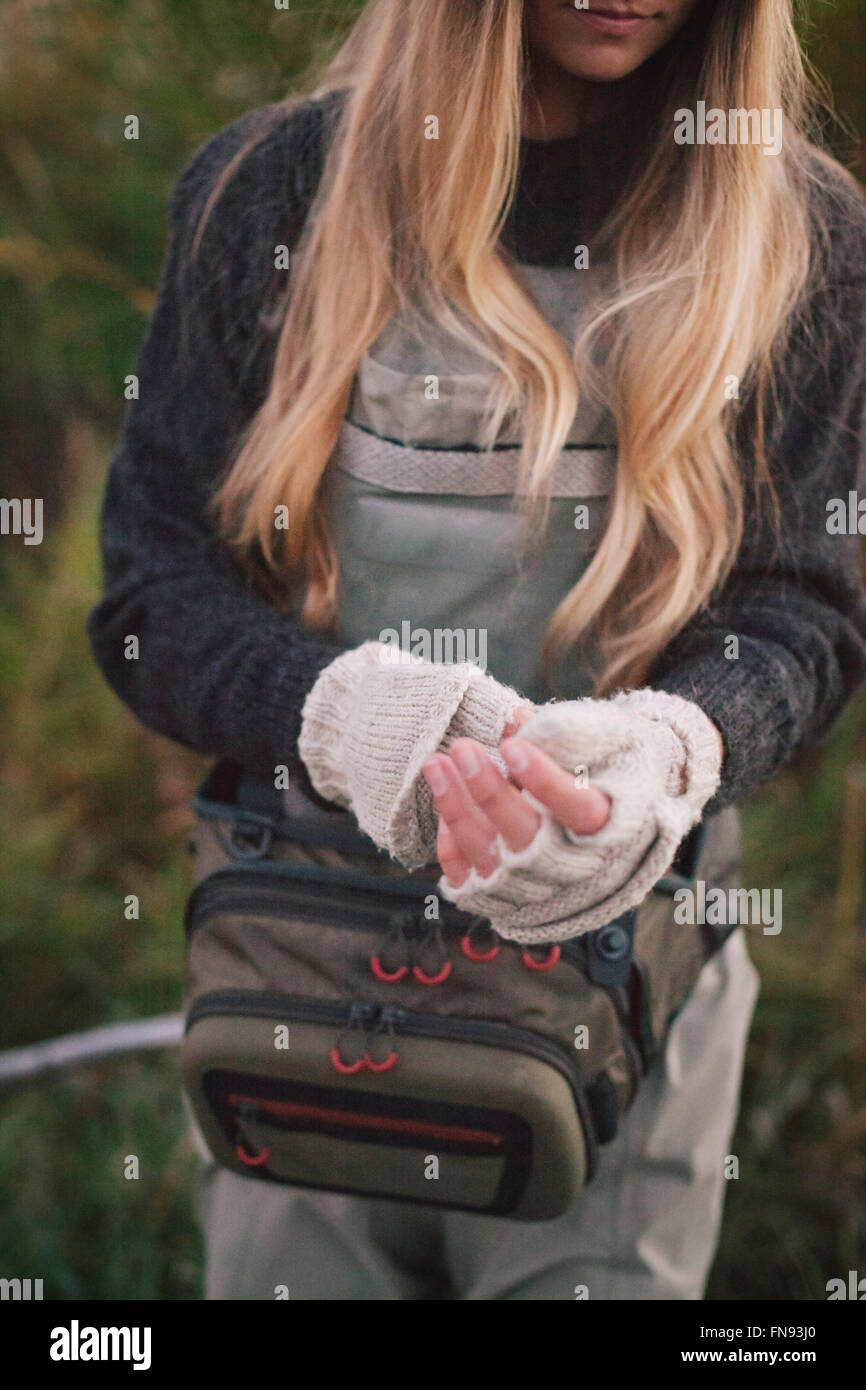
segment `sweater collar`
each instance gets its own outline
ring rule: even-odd
[[[520,137],[518,186],[503,233],[503,244],[518,260],[536,264],[573,265],[576,245],[588,245],[591,255],[593,238],[631,175],[636,143],[630,121],[622,119],[599,121],[581,134],[547,141]]]

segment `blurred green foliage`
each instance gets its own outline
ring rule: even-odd
[[[180,1008],[189,797],[206,761],[142,730],[108,690],[89,656],[83,622],[98,593],[97,517],[105,467],[122,411],[121,382],[135,362],[164,247],[167,193],[193,148],[245,109],[279,97],[350,22],[358,1],[293,3],[288,11],[224,0],[82,0],[73,6],[8,0],[0,15],[0,483],[4,496],[43,495],[47,545],[0,553],[0,665],[3,797],[0,801],[0,937],[6,1002],[0,1014],[0,1049],[95,1024]],[[749,1051],[741,1118],[732,1149],[740,1161],[740,1179],[729,1184],[725,1226],[708,1296],[728,1299],[823,1298],[826,1280],[863,1265],[866,1112],[862,863],[865,793],[853,769],[866,767],[866,699],[858,697],[826,745],[780,776],[745,808],[745,884],[779,884],[784,892],[784,928],[780,937],[749,936],[764,986]],[[198,1298],[201,1245],[190,1205],[195,1160],[186,1135],[176,1055],[159,1054],[97,1066],[0,1098],[0,1275],[44,1278],[46,1298]],[[848,126],[866,130],[862,70],[866,38],[859,0],[810,4],[805,30],[812,59],[828,72]],[[123,140],[123,118],[132,111],[141,119],[141,140]],[[122,901],[129,892],[141,897],[141,920],[126,921]],[[124,1156],[140,1159],[140,1181],[123,1178]]]

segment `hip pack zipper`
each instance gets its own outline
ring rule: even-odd
[[[390,1004],[380,1005],[364,1001],[314,1001],[297,996],[222,990],[207,994],[194,1001],[187,1012],[186,1032],[201,1018],[242,1014],[342,1026],[360,1022],[372,1034],[386,1029],[389,1033],[491,1046],[522,1053],[554,1067],[569,1085],[586,1141],[588,1178],[595,1172],[597,1149],[594,1130],[579,1065],[564,1049],[552,1041],[510,1024],[428,1015]]]
[[[222,908],[283,912],[287,910],[310,919],[319,918],[339,926],[376,926],[393,916],[410,914],[425,921],[420,902],[431,896],[439,897],[432,883],[419,884],[417,890],[406,887],[405,880],[390,882],[387,877],[379,879],[359,873],[349,875],[317,865],[282,866],[270,862],[250,865],[241,870],[231,866],[214,872],[197,885],[190,896],[185,913],[185,929],[187,938],[214,912]],[[464,930],[473,919],[438,899],[443,913],[442,924]],[[289,905],[282,893],[292,888],[292,900]],[[352,893],[350,906],[346,902],[346,889]]]
[[[214,872],[201,882],[190,895],[185,914],[185,932],[188,939],[215,912],[221,909],[256,910],[278,914],[287,910],[309,920],[321,919],[337,926],[365,928],[377,925],[411,921],[426,926],[435,924],[422,913],[417,897],[437,896],[444,915],[438,924],[461,935],[481,919],[453,907],[436,893],[433,884],[424,885],[424,893],[409,892],[398,887],[399,880],[385,889],[394,904],[364,900],[363,891],[379,893],[388,880],[365,880],[357,884],[349,909],[335,890],[354,886],[339,878],[322,880],[319,876],[321,866],[292,866],[288,871],[269,863],[252,865],[240,870],[231,866]],[[587,961],[585,945],[582,940],[561,942],[561,957],[585,973]],[[295,890],[290,906],[281,893],[287,886]],[[258,881],[251,885],[248,876],[251,869]],[[310,868],[312,873],[297,873]]]

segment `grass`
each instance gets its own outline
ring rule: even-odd
[[[184,850],[189,796],[205,761],[141,729],[106,686],[91,659],[84,631],[85,617],[97,595],[96,530],[104,457],[101,453],[53,539],[48,562],[27,555],[8,563],[3,578],[9,599],[0,618],[0,671],[3,675],[5,747],[0,825],[0,879],[4,886],[0,925],[7,998],[16,1002],[0,1017],[0,1046],[6,1047],[96,1024],[178,1009],[181,1004],[182,956],[181,919],[189,879]],[[163,1053],[99,1064],[2,1097],[3,1123],[0,1127],[0,1267],[11,1276],[43,1278],[45,1298],[198,1298],[200,1255],[190,1207],[189,1179],[195,1162],[185,1134],[177,1056]],[[123,900],[132,892],[140,898],[139,920],[126,920]],[[139,1179],[124,1177],[126,1155],[139,1157]]]

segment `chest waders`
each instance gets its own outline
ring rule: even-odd
[[[183,1051],[185,1082],[204,1136],[220,1164],[254,1178],[533,1220],[563,1213],[595,1171],[598,1146],[610,1140],[706,963],[732,928],[675,924],[673,892],[698,880],[733,887],[738,855],[737,816],[731,809],[697,827],[682,845],[673,869],[634,912],[561,946],[527,949],[497,937],[485,921],[459,911],[436,893],[438,864],[409,874],[363,836],[350,813],[315,803],[294,786],[274,803],[244,795],[239,769],[220,763],[196,796],[195,886],[187,907],[187,1028]],[[490,456],[477,447],[490,369],[457,338],[395,318],[362,362],[325,484],[331,527],[339,559],[338,637],[350,647],[372,638],[397,641],[435,660],[473,660],[535,701],[591,694],[578,652],[563,662],[551,689],[540,671],[540,645],[549,616],[584,570],[604,529],[616,465],[614,422],[590,405],[581,405],[556,468],[543,541],[528,546],[511,498],[517,481],[518,436],[504,431]],[[575,331],[582,271],[523,266],[544,315],[568,339]]]

